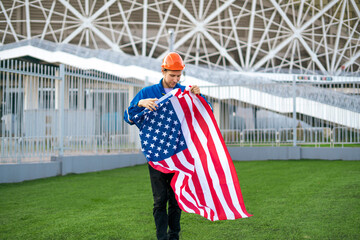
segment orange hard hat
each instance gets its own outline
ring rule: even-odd
[[[185,67],[185,65],[181,57],[178,53],[174,52],[171,52],[167,54],[163,60],[161,67],[168,70],[183,70]]]

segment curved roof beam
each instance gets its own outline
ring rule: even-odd
[[[119,47],[119,46],[114,43],[104,34],[98,29],[94,26],[92,22],[111,6],[117,0],[111,0],[105,4],[93,14],[89,17],[85,17],[79,12],[68,2],[64,0],[59,0],[65,7],[79,19],[82,23],[78,28],[74,31],[65,39],[64,39],[63,43],[68,43],[73,39],[82,31],[87,28],[88,28],[93,32],[109,46],[115,51],[121,51]]]
[[[177,0],[172,1],[189,20],[193,23],[195,27],[174,44],[174,49],[179,47],[192,37],[198,32],[200,32],[219,50],[220,54],[226,58],[237,70],[242,71],[242,69],[236,61],[227,53],[226,49],[219,44],[210,34],[206,31],[205,26],[233,3],[235,0],[228,1],[222,5],[209,15],[204,21],[200,21],[194,18],[192,14]],[[159,59],[163,59],[168,51],[166,51],[157,58]]]
[[[274,57],[277,53],[293,40],[296,36],[302,44],[313,60],[324,74],[326,70],[317,57],[317,56],[311,49],[302,37],[301,33],[312,24],[326,12],[337,3],[340,1],[338,0],[334,0],[329,3],[309,20],[299,28],[296,28],[277,2],[274,0],[270,0],[271,2],[287,24],[291,29],[295,33],[281,43],[274,49],[270,51],[268,55],[267,55],[254,65],[253,71],[258,69],[269,60]]]
[[[20,41],[19,40],[13,27],[10,20],[9,16],[7,14],[6,10],[3,5],[2,1],[0,1],[0,5],[2,12],[3,12],[6,19],[6,21],[11,30],[12,33],[14,38],[15,38],[16,41]]]

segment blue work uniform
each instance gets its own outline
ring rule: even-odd
[[[159,99],[166,94],[165,90],[162,84],[163,79],[161,79],[159,83],[154,85],[143,88],[134,98],[131,102],[129,107],[125,110],[124,116],[124,120],[129,124],[131,125],[135,124],[131,121],[132,117],[139,113],[145,109],[144,107],[139,107],[138,104],[140,100],[150,98],[155,98]],[[174,88],[175,89],[179,88],[183,91],[185,90],[185,86],[181,85],[177,83]],[[211,108],[211,105],[204,96],[200,94],[208,103]]]
[[[135,124],[131,121],[132,117],[139,113],[145,109],[144,107],[139,107],[138,104],[140,100],[145,99],[151,98],[155,98],[159,99],[166,94],[165,90],[162,84],[163,79],[161,79],[159,83],[151,86],[146,87],[139,91],[138,93],[131,102],[130,105],[124,114],[124,120],[131,125]],[[184,91],[185,87],[177,83],[174,88],[174,89],[181,88],[182,91]]]
[[[154,169],[149,165],[148,165],[154,201],[153,214],[156,227],[156,234],[158,239],[179,239],[181,210],[176,200],[174,192],[170,185],[174,173],[166,174]],[[166,94],[165,90],[162,84],[163,79],[161,79],[159,83],[154,85],[143,88],[133,99],[124,114],[124,120],[131,125],[135,124],[131,119],[137,114],[144,110],[146,108],[138,106],[139,101],[143,99],[154,98],[159,99]],[[184,85],[176,84],[174,89],[181,88],[182,91],[186,90]],[[168,203],[168,211],[166,211],[167,201]]]

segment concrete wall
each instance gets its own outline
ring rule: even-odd
[[[46,163],[34,163],[12,164],[0,164],[0,183],[8,183],[19,182],[41,178],[51,177],[56,176],[61,174],[60,166],[60,162],[48,162]]]
[[[228,147],[229,152],[231,156],[234,161],[240,161],[263,160],[274,160],[272,159],[281,160],[296,159],[300,159],[300,147]]]
[[[106,170],[137,165],[146,163],[146,159],[141,152],[136,154],[93,155],[85,156],[65,156],[61,158],[57,157],[53,157],[51,162],[43,163],[4,164],[0,164],[0,183],[6,183],[19,182],[23,181],[69,174],[70,173],[82,173]],[[228,149],[233,161],[271,160],[287,160],[291,159],[295,160],[302,159],[344,160],[360,160],[360,148],[312,148],[290,147],[229,147]]]
[[[323,148],[301,147],[228,147],[229,152],[231,156],[234,161],[240,161],[263,160],[289,160],[310,159],[333,160],[360,160],[360,148]]]
[[[61,171],[61,175],[65,175],[71,173],[82,173],[98,171],[107,170],[124,167],[133,166],[141,164],[145,164],[147,162],[143,154],[139,153],[140,154],[126,154],[104,155],[78,156],[67,156],[60,159],[56,159],[56,161],[60,161],[62,164]]]
[[[41,163],[4,164],[0,164],[0,183],[10,183],[49,177],[64,175],[71,173],[82,173],[106,170],[137,165],[146,163],[146,160],[142,153],[136,154],[125,154],[103,155],[75,156],[53,157],[51,162]]]
[[[360,160],[360,148],[353,148],[349,147],[351,148],[302,148],[301,151],[301,159],[315,159],[334,160]]]

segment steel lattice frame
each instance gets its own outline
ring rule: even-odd
[[[290,73],[297,72],[308,74],[319,73],[333,75],[348,73],[358,75],[360,71],[360,4],[358,0],[227,0],[182,0],[68,0],[0,0],[0,44],[4,44],[34,38],[44,39],[60,43],[69,43],[96,49],[109,49],[134,55],[139,55],[162,59],[169,47],[169,30],[174,28],[174,49],[183,55],[186,62],[215,69],[231,69],[239,71],[278,72]]]

